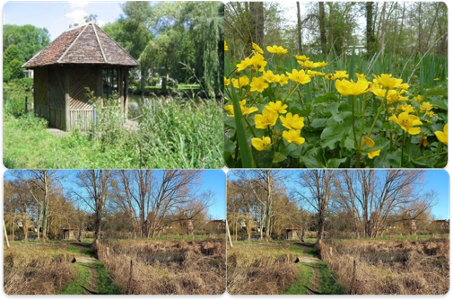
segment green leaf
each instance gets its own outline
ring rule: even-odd
[[[340,164],[345,162],[347,158],[338,159],[336,158],[332,158],[328,160],[327,164],[327,168],[338,168]]]
[[[275,152],[273,158],[272,163],[276,164],[283,161],[287,159],[287,156],[279,152]]]
[[[344,135],[350,133],[352,128],[352,123],[351,112],[343,112],[328,119],[326,123],[326,127],[321,134],[321,138],[323,147],[327,147],[333,150],[336,143],[341,141]]]
[[[242,163],[242,168],[251,168],[255,167],[254,161],[253,161],[250,147],[248,143],[242,113],[240,106],[238,97],[234,88],[231,92],[232,99],[231,100],[233,104],[234,110],[234,118],[237,132],[237,136]]]
[[[323,149],[318,147],[319,148],[314,148],[308,151],[305,155],[300,158],[300,160],[306,167],[307,168],[325,168],[326,166],[325,159],[323,156]]]
[[[327,119],[325,118],[318,118],[314,120],[310,123],[310,126],[315,129],[317,129],[324,128],[326,125]]]
[[[332,93],[327,93],[327,94],[315,98],[314,103],[319,103],[331,101],[334,102],[338,102],[339,100],[338,96]]]

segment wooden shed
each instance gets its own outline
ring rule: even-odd
[[[73,240],[77,239],[78,231],[79,231],[78,228],[61,228],[60,231],[60,239],[65,240]]]
[[[129,69],[138,65],[137,61],[133,58],[98,26],[92,22],[65,32],[58,37],[46,48],[38,53],[23,66],[34,71],[34,108],[35,114],[47,120],[50,126],[68,131],[75,128],[85,130],[89,129],[96,115],[93,104],[93,98],[102,99],[114,99],[126,118],[127,116],[128,94],[128,74]],[[88,89],[93,93],[91,98],[87,93]]]
[[[300,239],[301,234],[301,230],[302,229],[293,227],[291,228],[286,228],[284,229],[285,233],[285,238],[288,240],[296,240]]]

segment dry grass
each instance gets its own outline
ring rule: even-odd
[[[446,294],[449,289],[449,239],[431,239],[420,241],[359,241],[355,240],[327,241],[323,250],[322,256],[330,268],[338,276],[337,281],[342,285],[352,294],[368,294],[429,295]],[[354,259],[357,263],[354,277]],[[332,247],[332,255],[329,254]]]
[[[188,241],[133,241],[129,240],[109,241],[104,242],[99,252],[99,257],[106,269],[112,273],[116,284],[123,287],[127,294],[176,294],[180,295],[193,294],[222,294],[225,290],[226,276],[225,253],[226,247],[224,239],[204,239],[206,240]]]
[[[258,245],[244,245],[236,246],[228,250],[228,293],[235,295],[264,294],[262,295],[282,294],[298,277],[298,270],[294,263],[296,258],[296,254],[290,252],[289,248],[281,247],[276,249],[275,245],[266,246]]]
[[[6,294],[13,295],[31,295],[58,294],[63,290],[66,285],[74,279],[76,271],[71,265],[71,261],[74,256],[63,248],[56,248],[52,246],[29,247],[25,246],[15,246],[8,249],[4,248],[4,290]]]

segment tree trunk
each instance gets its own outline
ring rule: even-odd
[[[325,15],[325,11],[324,2],[318,2],[319,8],[319,16],[320,36],[320,40],[322,52],[323,54],[327,54],[327,41],[326,34]]]
[[[301,55],[302,53],[302,35],[301,20],[300,3],[298,2],[296,2],[297,6],[297,31],[298,49],[298,54]]]
[[[373,2],[366,2],[366,40],[367,54],[369,57],[373,53],[374,43],[375,45],[375,40],[373,28]]]
[[[23,215],[23,225],[24,237],[24,241],[27,242],[28,240],[28,224],[27,215],[25,212]]]
[[[257,44],[261,46],[263,45],[264,33],[264,9],[263,2],[250,2],[251,22],[251,41],[248,46],[251,46],[251,42],[255,42]]]
[[[382,23],[381,32],[381,42],[380,40],[381,46],[381,51],[380,58],[382,63],[384,59],[385,49],[385,41],[386,23],[385,15],[386,13],[386,2],[384,2],[382,10],[381,19],[382,20],[381,25]]]

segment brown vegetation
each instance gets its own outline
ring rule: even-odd
[[[226,273],[225,256],[225,239],[205,239],[193,241],[129,241],[125,240],[113,241],[106,241],[99,250],[99,257],[104,265],[113,275],[116,284],[125,288],[127,294],[222,294],[225,290]]]
[[[277,294],[282,294],[291,284],[297,280],[298,272],[297,268],[294,263],[298,255],[290,252],[288,248],[281,247],[277,250],[274,243],[270,247],[251,245],[235,247],[228,250],[228,280],[227,284],[229,294],[240,295],[260,294],[264,295]]]
[[[446,294],[449,289],[449,239],[445,238],[416,241],[359,241],[355,240],[327,241],[323,250],[322,256],[330,268],[338,277],[337,282],[346,287],[350,294],[387,294],[410,295],[419,294],[423,295]]]
[[[4,249],[4,290],[6,294],[13,295],[30,295],[59,294],[69,282],[71,282],[74,278],[76,271],[71,265],[71,261],[74,256],[69,253],[63,248],[56,248],[27,246]]]

